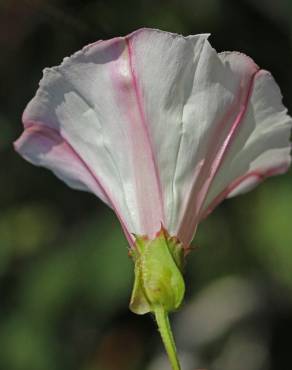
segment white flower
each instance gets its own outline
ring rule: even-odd
[[[196,35],[187,37],[151,29],[141,29],[127,36],[91,44],[65,60],[60,66],[46,69],[36,95],[28,105],[23,116],[24,132],[15,144],[16,150],[25,158],[34,164],[47,167],[73,188],[92,192],[114,209],[131,245],[135,241],[132,233],[153,238],[162,224],[170,235],[175,235],[186,247],[190,244],[199,222],[222,200],[249,190],[267,177],[285,172],[289,167],[291,146],[289,140],[292,121],[282,104],[280,90],[269,72],[260,69],[249,57],[236,52],[216,53],[207,40],[208,35]]]

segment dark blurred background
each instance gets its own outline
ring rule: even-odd
[[[185,34],[212,32],[211,43],[218,51],[237,50],[248,54],[262,67],[272,72],[283,92],[285,104],[292,113],[292,51],[291,46],[292,0],[142,0],[97,0],[93,1],[45,0],[1,0],[0,5],[0,267],[0,370],[164,370],[168,367],[154,322],[150,316],[138,317],[128,311],[128,304],[133,278],[132,263],[127,255],[127,244],[115,217],[100,201],[89,194],[71,190],[48,171],[28,164],[13,151],[12,142],[21,134],[21,113],[35,92],[44,67],[59,64],[63,58],[95,40],[126,34],[144,25]],[[186,269],[187,296],[181,311],[171,317],[184,370],[204,369],[217,370],[292,370],[292,174],[287,175],[270,179],[251,193],[225,202],[200,226]]]

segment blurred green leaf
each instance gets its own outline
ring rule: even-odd
[[[20,315],[6,317],[6,321],[1,323],[0,340],[0,349],[1,367],[10,370],[52,370],[59,369],[55,362],[56,360],[54,353],[54,344],[51,340],[50,333],[46,332],[34,325],[33,321],[28,320],[27,318]]]
[[[59,221],[57,212],[51,207],[43,205],[29,204],[19,207],[11,208],[6,212],[2,212],[0,219],[0,245],[6,245],[18,256],[29,254],[35,252],[41,245],[50,243],[56,236],[59,230]]]
[[[253,219],[247,224],[249,232],[247,236],[250,241],[250,249],[255,253],[257,257],[267,269],[271,271],[274,276],[292,287],[292,225],[291,221],[292,209],[292,189],[291,184],[282,182],[281,179],[272,179],[273,183],[266,183],[258,194],[258,199],[253,211]]]

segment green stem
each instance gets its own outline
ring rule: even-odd
[[[163,342],[170,362],[173,370],[181,370],[181,369],[177,355],[177,353],[175,343],[171,329],[168,317],[168,315],[164,308],[160,307],[157,307],[154,311],[155,317],[160,333]]]

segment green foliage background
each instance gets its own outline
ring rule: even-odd
[[[167,0],[123,0],[72,1],[60,0],[1,0],[0,5],[0,231],[0,370],[160,370],[167,369],[154,323],[150,317],[136,317],[127,309],[133,277],[132,264],[127,255],[127,245],[115,216],[99,200],[88,194],[71,190],[49,172],[32,166],[24,161],[13,151],[12,142],[20,135],[22,111],[35,92],[43,67],[59,64],[62,59],[90,42],[128,33],[143,26],[153,27],[186,34],[211,32],[211,42],[217,50],[238,50],[252,56],[260,66],[272,72],[281,88],[286,105],[292,113],[292,53],[291,44],[292,2],[288,0]],[[200,368],[220,370],[291,370],[292,296],[292,172],[284,176],[270,179],[251,193],[225,202],[200,226],[186,269],[187,297],[181,313],[174,315],[175,332],[185,370]]]

